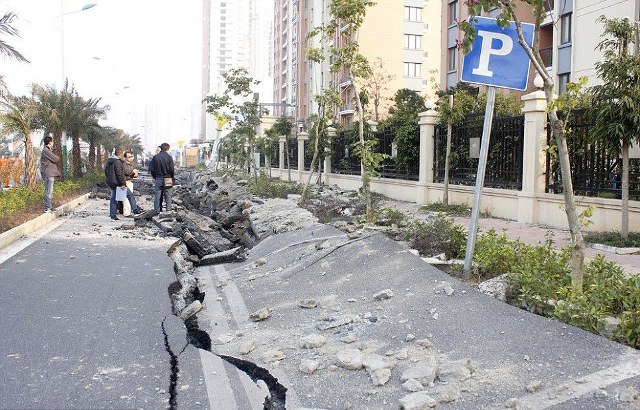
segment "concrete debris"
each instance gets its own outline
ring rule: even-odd
[[[347,344],[350,344],[355,342],[358,341],[358,338],[354,333],[350,333],[340,339],[343,342]]]
[[[433,347],[433,343],[428,339],[420,339],[415,342],[417,344],[415,345],[421,346],[427,348]]]
[[[300,340],[300,347],[307,349],[312,349],[321,347],[325,344],[327,340],[324,336],[316,334],[312,334],[304,337]]]
[[[437,403],[430,395],[423,391],[419,391],[405,396],[399,400],[400,408],[403,410],[424,410],[436,407]]]
[[[250,319],[255,322],[262,321],[267,319],[272,315],[273,311],[273,309],[269,308],[262,308],[250,314]]]
[[[640,392],[636,389],[633,387],[629,386],[620,390],[618,393],[618,400],[624,403],[631,403],[637,400],[640,400]]]
[[[405,340],[406,342],[410,342],[412,341],[417,337],[413,334],[410,333],[406,335]]]
[[[340,351],[336,354],[337,365],[343,368],[351,370],[357,370],[363,368],[363,355],[361,351],[357,349],[352,348],[348,348]]]
[[[509,398],[505,403],[505,408],[516,409],[518,409],[520,406],[520,401],[516,398]]]
[[[238,247],[225,251],[207,255],[200,259],[198,266],[205,266],[233,262],[241,262],[246,260],[246,254],[244,248],[240,247]]]
[[[300,364],[299,366],[299,370],[304,373],[309,374],[311,374],[315,372],[319,367],[319,363],[316,361],[308,359],[303,359]]]
[[[604,399],[608,397],[608,393],[606,390],[602,389],[598,389],[594,392],[594,396],[599,399]]]
[[[322,250],[327,249],[333,246],[332,242],[330,240],[326,240],[321,243],[317,244],[315,247],[316,250]]]
[[[451,296],[454,292],[454,290],[452,286],[449,282],[443,281],[436,286],[435,291],[436,294],[444,293],[448,296]]]
[[[457,401],[461,396],[461,390],[459,386],[455,383],[451,383],[443,386],[438,389],[436,396],[438,402],[443,403],[449,403]]]
[[[374,353],[370,353],[363,356],[362,363],[372,380],[375,386],[380,386],[386,384],[389,380],[391,376],[391,369],[395,367],[395,363],[387,361],[383,356]]]
[[[478,285],[478,290],[482,293],[488,295],[501,301],[506,302],[507,296],[511,287],[509,278],[507,274],[504,274],[499,276],[492,278],[483,282]]]
[[[266,258],[258,258],[254,263],[254,267],[259,267],[265,265],[267,262]]]
[[[332,329],[352,323],[360,320],[359,316],[355,315],[342,315],[344,316],[329,318],[329,319],[317,324],[316,327],[320,330],[327,330]]]
[[[262,355],[262,360],[266,363],[271,363],[283,360],[286,358],[286,355],[282,352],[278,350],[267,350],[269,351],[265,351]]]
[[[475,371],[470,359],[466,358],[464,359],[446,362],[439,366],[437,372],[437,377],[439,381],[448,383],[451,382],[460,382],[469,379]]]
[[[408,359],[409,353],[408,349],[406,348],[402,348],[404,349],[400,349],[396,354],[396,359],[400,360],[404,360]]]
[[[385,289],[374,294],[373,297],[376,300],[380,300],[378,301],[389,299],[393,297],[394,296],[394,292],[390,289]]]
[[[402,386],[406,391],[413,392],[423,391],[424,387],[418,380],[414,379],[407,379],[402,385]]]
[[[314,308],[318,306],[318,301],[313,299],[304,299],[298,301],[298,306],[306,309],[310,309]]]
[[[535,380],[531,382],[526,386],[526,390],[530,393],[533,393],[537,391],[541,388],[543,384],[541,380]]]
[[[413,366],[407,369],[402,373],[401,378],[402,382],[412,379],[419,381],[424,387],[435,381],[437,369],[432,363],[426,361],[422,361],[417,363]]]
[[[256,339],[252,339],[248,341],[246,341],[241,345],[239,349],[239,353],[242,355],[246,355],[250,353],[255,349],[257,344],[255,340]]]
[[[195,300],[180,313],[180,318],[184,320],[186,320],[201,310],[202,310],[203,306],[199,300]]]

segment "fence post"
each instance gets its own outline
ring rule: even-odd
[[[285,168],[285,150],[286,136],[280,136],[279,139],[279,167],[280,171],[284,170]]]
[[[545,191],[546,150],[547,140],[547,135],[545,126],[547,117],[546,111],[547,103],[544,91],[536,91],[521,97],[524,104],[522,111],[524,115],[523,165],[522,188],[518,195],[518,221],[525,223],[538,223],[538,212],[537,195]]]
[[[329,185],[330,181],[330,173],[332,172],[331,165],[331,145],[332,141],[336,136],[336,128],[332,127],[327,127],[327,139],[328,137],[327,145],[325,148],[324,164],[323,165],[324,169],[323,169],[325,181],[325,184]]]
[[[298,147],[298,181],[303,183],[303,177],[302,173],[304,169],[305,149],[304,144],[305,141],[309,140],[309,134],[305,132],[300,132],[297,137]]]
[[[420,138],[419,173],[419,180],[416,187],[416,204],[429,204],[429,194],[427,184],[434,182],[434,174],[433,170],[434,162],[434,149],[435,127],[438,123],[438,113],[434,110],[429,110],[419,114]]]

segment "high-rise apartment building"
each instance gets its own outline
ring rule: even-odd
[[[379,66],[378,70],[392,77],[387,84],[382,106],[379,110],[382,119],[386,114],[390,99],[398,89],[407,88],[414,90],[427,97],[433,96],[433,83],[429,78],[436,77],[440,64],[440,4],[422,0],[384,0],[369,8],[357,38],[361,52],[372,65]],[[319,46],[319,39],[307,39],[308,33],[314,28],[327,23],[330,17],[328,0],[276,0],[275,21],[275,74],[274,91],[277,101],[295,106],[296,120],[304,120],[317,111],[313,96],[321,93],[323,89],[328,87],[339,91],[344,103],[337,113],[340,123],[347,124],[354,120],[355,108],[353,102],[354,90],[347,72],[330,73],[330,56],[321,64],[307,62],[304,52],[309,45]],[[335,43],[346,40],[337,38]]]
[[[581,2],[572,0],[552,0],[546,3],[547,16],[541,26],[540,33],[540,53],[547,70],[553,77],[557,93],[565,92],[567,82],[575,81],[584,76],[589,79],[589,84],[597,83],[595,63],[601,60],[602,54],[594,50],[601,39],[603,25],[597,22],[599,16],[604,15],[609,18],[619,18],[626,17],[640,19],[640,4],[634,0],[610,0]],[[456,21],[468,19],[467,5],[458,0],[443,0],[442,27],[447,30],[442,39],[442,54],[441,87],[445,89],[456,85],[460,78],[460,68],[463,55],[461,50],[457,50],[455,40],[461,38],[462,34],[458,29]],[[519,17],[526,22],[534,21],[528,5],[523,2],[518,4]],[[531,80],[535,75],[535,70],[531,67],[529,86],[528,92],[535,88]],[[493,18],[499,14],[499,10],[493,10],[486,15]]]
[[[221,94],[225,88],[223,74],[233,68],[246,68],[253,79],[261,82],[254,90],[260,97],[260,102],[271,102],[273,82],[273,15],[273,2],[264,0],[248,0],[244,1],[224,0],[211,0],[211,32],[210,89],[209,94]],[[209,139],[215,135],[215,121],[211,115],[207,115],[206,120],[207,135]]]

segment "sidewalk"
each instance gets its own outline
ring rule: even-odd
[[[478,225],[481,233],[493,229],[498,233],[505,232],[508,238],[513,239],[518,239],[527,244],[540,244],[544,243],[548,234],[550,233],[558,250],[570,244],[570,232],[566,230],[545,226],[526,224],[502,219],[492,218],[480,218]],[[635,275],[640,274],[640,255],[621,255],[613,253],[600,251],[589,247],[585,248],[585,257],[586,261],[593,260],[598,254],[603,255],[606,260],[614,262],[621,266],[628,274]],[[398,210],[416,219],[425,220],[426,214],[418,211],[422,206],[414,203],[392,200],[384,200],[379,203],[380,206]],[[470,225],[470,217],[453,217],[454,222],[468,229]]]

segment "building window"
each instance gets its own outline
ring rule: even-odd
[[[564,93],[567,89],[567,85],[570,81],[570,73],[566,73],[564,74],[559,74],[558,79],[558,93]]]
[[[571,43],[571,21],[572,13],[562,15],[561,20],[560,45]]]
[[[459,1],[455,0],[448,4],[448,23],[450,26],[455,25],[457,24],[458,14],[458,2]]]
[[[406,77],[410,77],[417,78],[421,77],[421,64],[419,63],[415,63],[405,62],[404,65],[404,76]]]
[[[457,51],[458,51],[456,47],[452,47],[448,49],[448,59],[447,70],[450,71],[455,71],[457,68]]]
[[[422,48],[421,43],[422,36],[420,35],[406,34],[404,36],[404,47],[407,49],[420,49]]]
[[[418,22],[422,22],[422,8],[416,7],[405,6],[405,20],[410,21]]]

